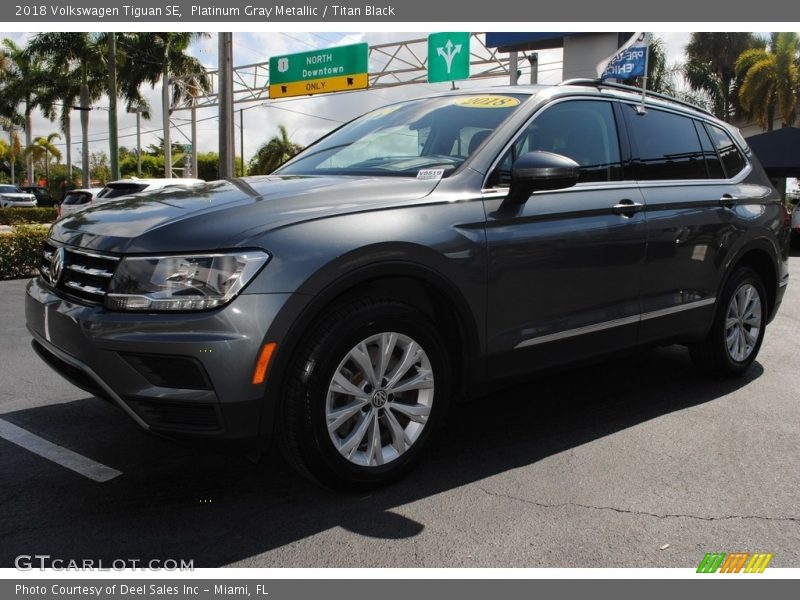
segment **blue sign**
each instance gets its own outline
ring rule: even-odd
[[[615,78],[620,80],[629,79],[645,75],[646,71],[649,35],[645,33],[637,33],[614,55],[603,61],[598,66],[598,75],[599,79]]]
[[[577,34],[573,32],[487,32],[485,38],[487,48],[498,47],[504,48],[504,51],[555,48],[563,46],[563,37]]]

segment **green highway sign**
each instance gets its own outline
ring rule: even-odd
[[[470,55],[470,32],[447,32],[428,35],[428,82],[432,83],[465,79],[469,79]]]
[[[368,87],[368,43],[360,43],[349,45],[329,48],[321,50],[271,57],[269,63],[269,97],[276,98],[314,94],[347,90],[364,89]]]

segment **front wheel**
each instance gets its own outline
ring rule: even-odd
[[[434,325],[423,313],[406,304],[389,300],[364,300],[328,313],[309,337],[295,360],[284,399],[281,422],[284,454],[299,471],[332,488],[362,488],[386,483],[402,475],[421,458],[443,416],[449,399],[451,374],[447,353]]]
[[[763,340],[767,318],[767,306],[765,289],[759,274],[750,267],[741,267],[734,272],[726,284],[720,299],[713,324],[705,340],[690,347],[691,356],[699,369],[706,373],[720,375],[739,375],[745,372],[756,358]]]

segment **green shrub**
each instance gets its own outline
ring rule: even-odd
[[[6,208],[0,209],[0,225],[13,225],[29,223],[52,223],[57,217],[57,209],[53,207],[38,207],[34,208]]]
[[[48,232],[47,228],[35,226],[18,225],[13,227],[11,233],[0,233],[0,280],[26,278],[35,274],[39,261],[44,243]]]

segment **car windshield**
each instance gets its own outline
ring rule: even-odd
[[[461,165],[494,130],[517,109],[526,96],[521,94],[509,95],[474,94],[470,95],[455,95],[415,100],[392,105],[370,112],[347,124],[308,148],[278,170],[275,174],[321,175],[329,174],[425,177],[428,169],[442,170],[436,175],[446,177]]]
[[[18,187],[11,185],[0,185],[0,193],[20,193],[21,191]]]

